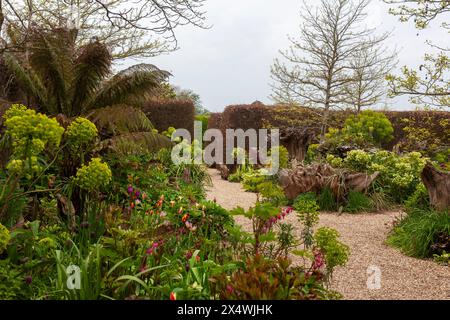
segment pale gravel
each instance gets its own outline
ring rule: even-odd
[[[442,300],[450,300],[450,267],[440,265],[431,260],[422,260],[406,256],[397,249],[387,246],[385,242],[395,220],[403,214],[400,212],[385,212],[381,213],[353,214],[321,213],[319,226],[325,226],[333,228],[340,232],[342,241],[350,247],[351,253],[347,266],[336,269],[330,287],[344,295],[344,299],[353,300]],[[226,209],[232,209],[238,206],[247,209],[255,204],[257,195],[245,191],[239,183],[232,183],[222,180],[218,171],[209,170],[214,185],[208,190],[208,199],[215,200]],[[381,290],[371,290],[367,289],[368,267],[378,267],[381,271]],[[300,227],[294,212],[285,221],[294,225],[296,234],[300,235]],[[236,217],[236,222],[249,231],[250,221],[244,217]]]

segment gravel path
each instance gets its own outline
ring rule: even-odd
[[[331,287],[344,295],[344,299],[356,300],[379,300],[406,299],[410,300],[425,299],[445,299],[450,300],[450,267],[442,266],[430,260],[421,260],[405,256],[398,250],[384,244],[392,224],[402,214],[398,212],[385,212],[373,214],[350,214],[322,213],[319,225],[335,228],[341,233],[341,240],[350,247],[351,253],[349,261],[345,267],[336,269],[332,282]],[[222,180],[217,170],[210,170],[213,184],[208,193],[208,198],[216,201],[226,209],[231,209],[240,206],[246,209],[254,205],[256,198],[255,194],[245,192],[240,184],[232,183]],[[367,284],[369,267],[377,267],[381,272],[381,288],[377,290],[369,290]],[[296,226],[295,231],[300,236],[300,227],[295,214],[291,214],[285,221]],[[236,217],[236,221],[246,229],[250,227],[249,220],[243,217]]]

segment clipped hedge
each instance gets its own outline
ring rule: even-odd
[[[161,133],[171,127],[178,129],[187,129],[193,137],[194,132],[195,112],[195,107],[192,101],[188,100],[170,99],[154,99],[146,102],[142,108],[143,112],[147,115],[156,129]]]
[[[321,115],[315,110],[302,107],[279,105],[271,106],[267,106],[259,102],[256,102],[250,105],[235,105],[226,107],[222,114],[215,114],[211,116],[208,128],[220,128],[224,133],[226,128],[235,129],[240,128],[244,130],[252,129],[271,128],[278,128],[283,129],[291,127],[309,128],[319,136],[320,131]],[[449,141],[449,131],[446,123],[450,123],[450,112],[440,111],[383,111],[392,123],[394,130],[394,140],[383,147],[391,149],[400,142],[405,139],[405,133],[403,129],[408,125],[403,119],[409,119],[411,125],[418,127],[422,127],[427,123],[432,123],[427,128],[445,141]],[[353,112],[350,110],[332,111],[330,115],[329,126],[336,128],[342,128],[346,120]]]

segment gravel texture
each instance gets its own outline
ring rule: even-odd
[[[331,288],[343,294],[344,299],[357,300],[389,300],[396,299],[407,300],[430,299],[434,300],[443,299],[450,300],[450,267],[440,265],[431,260],[422,260],[405,256],[400,251],[384,244],[389,232],[392,228],[392,223],[401,216],[402,212],[384,212],[383,213],[353,214],[321,213],[319,225],[331,227],[339,231],[341,235],[341,240],[350,247],[351,253],[349,261],[345,267],[337,268],[334,273]],[[215,201],[228,210],[240,206],[246,209],[254,205],[256,201],[256,195],[244,191],[240,184],[232,183],[222,180],[218,171],[210,170],[213,184],[208,193],[208,198]],[[371,267],[377,267],[381,272],[381,288],[369,290],[367,284]],[[294,212],[285,221],[295,226],[295,231],[298,237],[301,231]],[[236,217],[236,221],[246,229],[250,229],[250,221],[244,217]]]

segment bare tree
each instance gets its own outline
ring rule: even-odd
[[[114,48],[113,57],[119,59],[130,57],[149,57],[177,49],[178,47],[175,29],[180,26],[189,25],[206,28],[203,7],[206,0],[138,0],[134,1],[112,0],[59,0],[55,1],[39,0],[1,0],[0,5],[0,17],[4,15],[3,34],[7,28],[25,37],[30,26],[37,25],[41,28],[53,29],[58,28],[70,28],[77,31],[78,44],[82,45],[90,41],[94,38]],[[4,48],[7,39],[3,38]]]
[[[300,30],[300,40],[290,39],[292,45],[288,51],[280,51],[283,58],[287,61],[288,65],[276,59],[271,71],[273,81],[273,99],[279,102],[299,103],[309,107],[319,108],[322,113],[322,122],[321,127],[323,136],[327,129],[330,109],[342,107],[348,103],[348,91],[349,85],[353,80],[351,73],[352,67],[350,63],[356,52],[369,48],[385,39],[386,34],[378,38],[372,37],[375,30],[365,27],[363,23],[367,16],[365,10],[371,0],[321,0],[320,5],[316,8],[304,4],[303,12],[301,16],[303,23]]]
[[[347,103],[359,113],[364,108],[376,105],[384,97],[386,97],[386,77],[393,69],[397,62],[397,51],[390,52],[383,44],[383,41],[387,39],[388,33],[374,40],[368,40],[368,45],[364,46],[353,54],[349,63],[351,70],[351,75],[352,81],[348,83],[345,89],[347,96]]]

